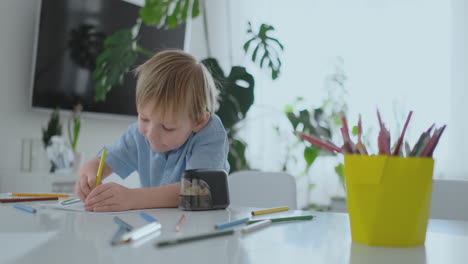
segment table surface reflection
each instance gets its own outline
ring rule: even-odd
[[[371,247],[352,242],[347,214],[306,211],[289,211],[254,217],[258,219],[296,215],[315,215],[314,220],[283,223],[276,223],[269,227],[249,234],[242,234],[238,226],[234,235],[172,246],[165,248],[155,248],[155,242],[214,231],[214,224],[250,216],[250,212],[260,208],[232,207],[225,210],[205,211],[182,211],[178,209],[155,209],[146,211],[160,221],[163,227],[159,235],[151,237],[145,241],[139,241],[127,245],[111,246],[110,241],[118,227],[113,220],[114,214],[74,212],[47,208],[41,209],[34,215],[14,209],[11,204],[0,204],[0,241],[2,245],[0,263],[157,263],[249,263],[293,263],[297,261],[311,263],[431,263],[466,263],[468,259],[468,222],[443,220],[430,220],[425,245],[411,248],[397,248]],[[146,224],[137,211],[117,213],[120,218],[137,227]],[[181,214],[186,214],[186,220],[180,232],[175,232],[174,228]]]

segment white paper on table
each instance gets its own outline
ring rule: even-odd
[[[78,202],[66,205],[62,205],[61,203],[49,204],[51,203],[45,204],[41,204],[39,205],[43,208],[48,208],[62,210],[72,211],[85,212],[84,203],[80,201],[81,202]]]
[[[127,214],[133,212],[148,211],[148,209],[132,210],[125,211],[109,212],[94,212],[86,211],[84,207],[84,203],[80,201],[81,202],[78,202],[66,205],[62,205],[61,203],[50,204],[49,202],[48,204],[44,203],[39,205],[43,208],[47,208],[61,210],[90,213],[105,214],[113,215],[122,214]],[[156,209],[152,209],[150,210],[154,210]]]

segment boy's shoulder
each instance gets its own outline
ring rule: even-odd
[[[212,133],[222,132],[226,133],[226,131],[223,125],[221,120],[216,114],[212,114],[209,121],[208,122],[204,128],[200,130],[199,134],[204,133],[202,134],[209,133],[207,134]]]
[[[136,122],[132,123],[128,126],[128,132],[132,133],[133,134],[139,134],[138,124],[137,120]]]

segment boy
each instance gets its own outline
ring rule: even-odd
[[[89,161],[81,168],[74,192],[84,202],[86,211],[120,211],[134,209],[169,207],[178,207],[181,176],[185,170],[201,168],[222,169],[229,171],[229,165],[227,161],[228,143],[226,132],[218,116],[214,114],[218,106],[217,99],[218,92],[211,75],[204,65],[199,62],[192,56],[182,51],[164,51],[157,54],[135,70],[138,76],[136,91],[136,102],[138,113],[138,122],[130,125],[128,131],[113,145],[106,147],[107,153],[102,173],[102,179],[114,172],[124,179],[134,171],[138,171],[143,188],[130,189],[115,183],[107,183],[95,187],[96,174],[100,159],[97,157]]]

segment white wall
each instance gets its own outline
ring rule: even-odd
[[[452,165],[449,169],[454,178],[467,179],[468,169],[466,162],[468,159],[468,137],[467,139],[468,124],[466,116],[466,110],[467,106],[466,102],[468,98],[468,76],[467,72],[468,66],[468,2],[464,0],[452,0],[452,21],[453,25],[452,42],[452,83],[451,106],[451,117],[450,124],[452,129],[448,131],[449,144],[451,149],[456,150],[458,155],[452,156]]]
[[[41,128],[47,125],[50,115],[50,111],[42,112],[32,111],[29,107],[29,96],[33,66],[33,56],[34,38],[37,27],[36,19],[40,1],[8,0],[0,2],[0,48],[0,118],[1,122],[0,135],[0,147],[1,151],[0,168],[0,174],[4,177],[15,177],[15,172],[20,171],[21,149],[21,138],[42,138]],[[85,114],[82,126],[82,131],[76,149],[85,153],[85,158],[93,157],[102,145],[114,142],[133,120],[111,120],[106,118],[90,117]],[[62,114],[62,122],[67,119],[68,115]]]

